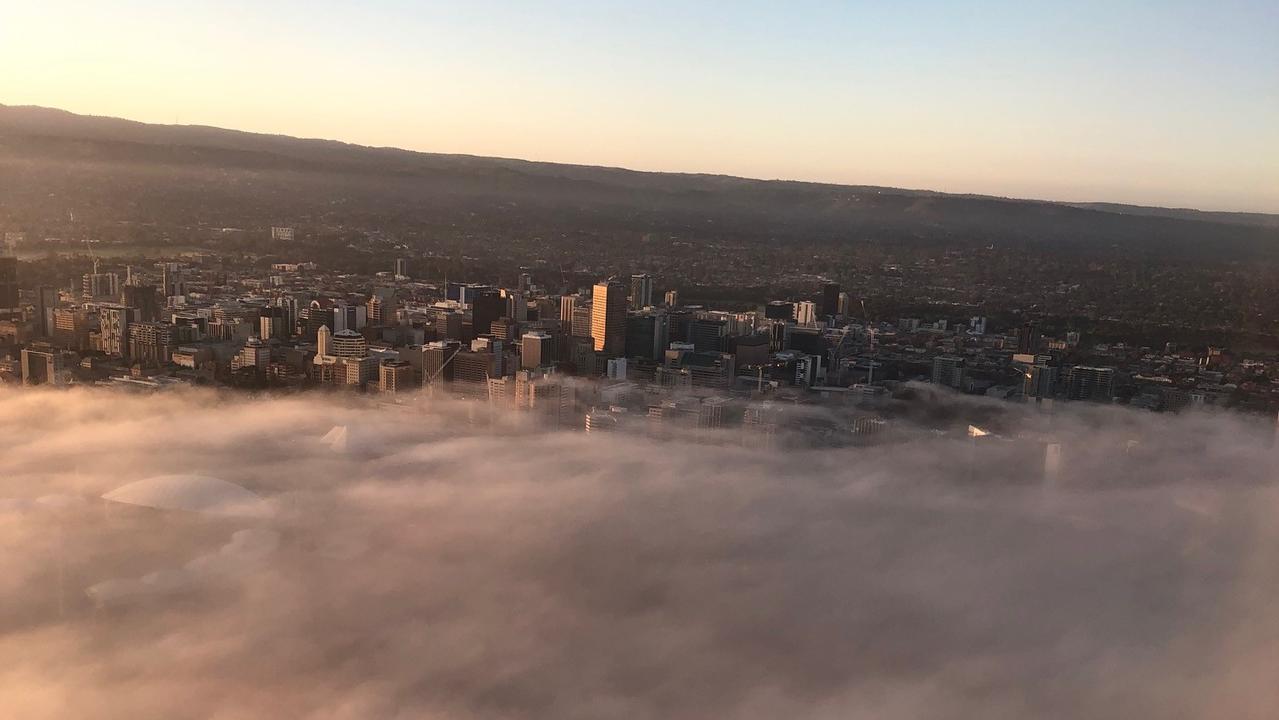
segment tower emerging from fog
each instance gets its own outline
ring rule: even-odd
[[[623,283],[612,279],[595,284],[592,302],[591,336],[594,340],[594,349],[607,355],[618,356],[624,352],[625,340],[625,325],[628,302],[627,297],[627,289]]]

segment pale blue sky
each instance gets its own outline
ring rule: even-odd
[[[1072,200],[1097,200],[1279,212],[1279,1],[1202,2],[652,2],[401,2],[188,2],[51,0],[0,11],[0,103],[41,105],[156,122],[197,123],[415,149],[666,170],[902,186]]]

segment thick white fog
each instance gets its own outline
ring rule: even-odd
[[[630,720],[823,718],[1274,718],[1279,700],[1279,511],[1272,423],[1228,414],[1169,416],[1061,406],[1050,420],[1013,407],[997,425],[1025,430],[1018,441],[919,431],[898,442],[853,449],[763,449],[750,442],[684,442],[618,434],[538,434],[515,418],[481,423],[466,407],[443,404],[397,409],[322,395],[269,399],[201,393],[142,395],[86,391],[0,391],[0,709],[11,718],[193,719],[624,718]],[[1045,474],[1043,442],[1061,443],[1061,467]],[[186,509],[155,509],[100,498],[139,480],[116,496]],[[218,480],[248,488],[260,501],[224,494]]]

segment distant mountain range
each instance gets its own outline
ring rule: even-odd
[[[0,106],[0,171],[12,181],[0,184],[0,209],[11,223],[29,223],[66,208],[87,219],[178,222],[185,212],[194,222],[229,225],[285,216],[347,225],[384,222],[455,224],[473,222],[515,229],[522,223],[536,227],[730,234],[747,239],[838,241],[862,236],[1098,242],[1152,241],[1188,249],[1212,242],[1217,249],[1273,247],[1279,239],[1279,215],[1156,208],[1106,203],[1061,203],[879,187],[761,180],[715,175],[666,173],[358,146],[334,141],[250,133],[202,126],[155,125],[44,108]]]

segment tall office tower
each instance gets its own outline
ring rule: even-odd
[[[131,359],[145,366],[157,367],[169,363],[176,345],[174,326],[166,322],[138,322],[129,325],[129,343]]]
[[[562,326],[566,328],[571,328],[573,320],[573,313],[581,296],[575,295],[563,295],[560,299],[560,303],[559,307]]]
[[[589,338],[592,334],[592,305],[583,303],[580,300],[574,309],[570,324],[570,332],[573,337]]]
[[[0,256],[0,319],[17,318],[21,313],[21,305],[19,300],[18,277],[18,261],[15,256]]]
[[[61,353],[48,345],[35,345],[22,349],[20,358],[22,383],[27,385],[62,384],[64,369]]]
[[[647,274],[632,274],[631,279],[630,302],[630,309],[635,310],[643,309],[652,305],[653,284],[653,280],[651,276]]]
[[[52,337],[54,328],[53,311],[59,304],[59,294],[56,288],[49,286],[40,286],[37,291],[36,306],[37,320],[37,329],[41,337],[46,338]]]
[[[455,340],[428,343],[422,348],[423,358],[422,368],[423,384],[428,385],[439,382],[446,382],[453,380],[453,371],[452,360],[454,355],[461,350],[461,344]]]
[[[768,319],[783,320],[795,320],[796,316],[796,304],[788,301],[769,301],[765,307],[765,317]]]
[[[368,344],[366,339],[358,333],[350,329],[339,331],[333,334],[330,340],[331,353],[334,357],[347,358],[362,358],[368,356]]]
[[[527,321],[528,317],[528,303],[527,299],[522,291],[510,290],[503,290],[502,293],[506,304],[503,316],[522,322]]]
[[[822,299],[820,313],[823,316],[832,316],[838,314],[839,300],[841,289],[839,283],[833,282],[825,282],[822,287]]]
[[[627,307],[626,288],[621,282],[612,279],[595,284],[592,302],[591,336],[594,340],[594,349],[608,356],[620,356],[625,350],[625,322]]]
[[[1098,402],[1111,402],[1114,396],[1115,376],[1115,369],[1111,367],[1075,366],[1067,370],[1066,385],[1067,398],[1073,400],[1088,400]]]
[[[852,313],[851,298],[850,294],[846,292],[840,292],[838,295],[836,314],[845,317],[850,317]]]
[[[965,363],[963,358],[949,355],[941,355],[934,358],[932,370],[932,383],[960,389],[962,389],[965,371]]]
[[[271,307],[279,309],[284,319],[284,330],[287,337],[291,337],[297,334],[299,323],[300,306],[298,298],[292,295],[285,295],[273,299],[270,303]]]
[[[659,360],[662,356],[668,341],[668,318],[665,312],[656,311],[641,311],[629,314],[626,323],[626,332],[625,355],[629,357]]]
[[[679,304],[679,292],[673,289],[666,291],[664,300],[667,307],[677,307]]]
[[[408,260],[405,258],[397,258],[395,261],[395,276],[402,278],[409,278],[408,265]]]
[[[317,330],[316,340],[317,344],[317,355],[322,357],[331,356],[331,331],[327,325],[320,325]]]
[[[405,392],[414,388],[414,369],[410,363],[400,360],[384,360],[379,367],[379,391],[387,393]]]
[[[130,358],[129,337],[129,326],[131,322],[136,322],[136,309],[113,303],[104,303],[99,306],[99,318],[102,348],[103,352],[108,355],[123,358]]]
[[[693,318],[692,311],[685,309],[676,308],[667,310],[668,326],[668,342],[685,342],[688,338],[689,326]]]
[[[473,333],[477,336],[490,333],[492,322],[503,316],[506,310],[506,301],[497,289],[486,288],[476,292],[472,306],[472,321]]]
[[[553,336],[543,331],[528,331],[521,337],[521,367],[527,369],[534,369],[552,364],[555,356]]]
[[[1039,345],[1040,335],[1037,323],[1034,321],[1028,321],[1021,326],[1018,335],[1018,353],[1025,354],[1036,353]]]
[[[818,309],[816,303],[812,301],[802,301],[795,304],[795,319],[798,325],[809,327],[817,325]]]
[[[256,337],[250,337],[240,352],[237,365],[239,369],[252,368],[260,375],[266,375],[270,361],[270,349],[262,340]]]
[[[123,287],[121,295],[122,304],[138,309],[139,319],[145,322],[157,321],[160,317],[160,304],[158,300],[155,287],[150,285],[135,284],[133,285],[127,284]]]
[[[533,284],[531,274],[527,272],[521,272],[518,281],[518,288],[521,293],[529,293],[533,288]]]
[[[724,319],[712,318],[695,318],[689,322],[687,341],[693,343],[696,351],[701,352],[720,352],[726,349],[727,339],[727,323]]]
[[[345,330],[358,331],[366,326],[368,317],[366,305],[362,303],[355,305],[349,305],[341,300],[334,304],[333,311],[333,331],[338,332]]]

